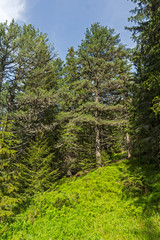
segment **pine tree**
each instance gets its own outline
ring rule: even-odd
[[[52,126],[54,122],[50,119],[53,117],[56,110],[55,103],[57,105],[55,93],[57,86],[58,76],[57,67],[60,61],[54,60],[55,55],[53,47],[48,42],[47,35],[42,33],[31,25],[25,25],[22,27],[17,24],[13,20],[8,26],[7,22],[0,24],[0,43],[1,47],[0,52],[0,101],[1,105],[0,114],[1,114],[0,118],[3,118],[3,114],[7,111],[9,115],[9,119],[15,119],[16,128],[21,136],[24,135],[31,136],[39,130],[37,129],[48,128]],[[21,127],[22,120],[23,122]]]
[[[86,113],[92,118],[93,123],[95,127],[95,135],[96,161],[98,166],[101,166],[101,158],[102,132],[103,132],[104,137],[109,129],[113,130],[114,126],[120,125],[125,119],[125,108],[123,104],[125,97],[125,84],[129,79],[129,73],[128,75],[129,67],[127,64],[127,53],[124,47],[120,42],[119,35],[115,35],[114,29],[108,29],[107,27],[103,27],[96,23],[92,25],[90,29],[87,29],[86,33],[85,38],[79,47],[78,54],[81,73],[82,78],[88,80],[90,87],[87,89],[90,93],[90,99],[88,103],[83,104],[83,108]],[[104,149],[107,150],[107,146],[104,146]]]
[[[48,43],[48,39],[46,34],[42,34],[31,25],[25,25],[21,27],[13,21],[8,26],[7,22],[0,24],[0,110],[0,156],[1,170],[0,174],[1,182],[1,216],[12,215],[17,204],[23,201],[24,192],[26,187],[28,188],[27,182],[25,182],[26,171],[27,173],[25,162],[23,163],[22,159],[26,146],[28,146],[28,142],[35,139],[36,135],[43,131],[47,135],[52,134],[52,144],[55,144],[56,138],[55,123],[54,121],[57,110],[57,99],[55,93],[57,89],[57,82],[59,75],[59,71],[61,63],[59,59],[54,59],[54,50]],[[49,186],[48,180],[49,172],[46,177],[45,174],[52,169],[52,176],[53,170],[58,169],[57,162],[54,163],[50,153],[48,155],[44,155],[44,163],[46,160],[46,167],[43,166],[44,175],[39,177],[39,182],[40,190],[45,189]],[[32,181],[33,189],[37,189],[36,188]],[[43,149],[45,154],[48,150]]]
[[[131,119],[132,131],[133,153],[148,162],[152,162],[159,163],[159,154],[160,150],[159,143],[160,119],[159,110],[159,99],[160,83],[159,85],[160,73],[159,66],[160,62],[159,58],[160,50],[160,43],[159,41],[160,33],[159,29],[160,17],[159,13],[160,5],[159,1],[152,1],[137,0],[136,2],[138,6],[132,12],[134,15],[129,19],[137,24],[134,27],[129,29],[133,32],[133,37],[137,44],[136,48],[134,49],[133,56],[133,61],[135,65],[136,71],[135,78],[135,82],[133,90],[133,99]]]
[[[1,58],[0,67],[0,94],[2,91],[4,82],[7,81],[11,81],[11,80],[15,74],[16,68],[17,55],[18,47],[18,39],[20,35],[20,27],[13,20],[8,26],[7,22],[3,23],[0,23],[0,60]],[[12,65],[12,70],[11,68]]]
[[[71,82],[65,84],[65,89],[68,93],[70,101],[70,110],[68,107],[68,111],[60,113],[61,118],[66,119],[65,128],[64,140],[68,145],[69,152],[71,153],[71,162],[75,163],[76,159],[82,163],[84,159],[91,157],[93,166],[96,159],[96,164],[99,168],[102,164],[101,155],[101,151],[110,151],[114,144],[111,143],[111,139],[105,144],[108,133],[111,135],[117,128],[117,126],[125,122],[125,118],[126,110],[124,105],[126,88],[125,84],[129,79],[129,67],[127,61],[127,53],[123,45],[120,44],[119,35],[115,35],[114,30],[103,27],[96,23],[92,25],[90,29],[87,29],[85,37],[82,41],[76,54],[70,61],[76,73],[70,77]],[[72,73],[72,69],[67,61],[68,72]],[[84,154],[86,148],[88,153]],[[80,163],[76,163],[77,166]]]
[[[14,115],[19,133],[31,137],[37,134],[37,132],[44,130],[44,131],[49,129],[53,127],[53,123],[52,118],[54,118],[54,113],[56,110],[56,102],[57,104],[55,93],[57,81],[57,77],[54,71],[56,70],[56,61],[53,60],[54,54],[48,43],[48,39],[46,34],[42,34],[31,25],[24,25],[22,31],[22,35],[19,40],[19,45],[20,47],[18,69],[17,71],[19,76],[19,89],[17,93],[15,98],[16,106],[15,105],[16,111]]]
[[[12,109],[11,102],[13,103],[14,96],[13,91],[11,94],[11,85],[13,86],[14,85],[15,86],[16,71],[17,67],[18,51],[18,39],[20,35],[21,30],[19,26],[13,20],[8,26],[7,22],[4,23],[0,23],[0,122],[5,116],[7,111],[9,116]]]

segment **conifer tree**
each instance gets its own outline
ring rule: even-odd
[[[77,153],[79,148],[79,142],[77,136],[78,127],[70,125],[70,121],[69,120],[72,115],[71,111],[76,108],[77,102],[75,97],[76,97],[75,87],[74,83],[80,79],[80,76],[77,65],[76,54],[73,47],[71,47],[68,51],[66,58],[66,61],[63,69],[63,73],[64,77],[61,79],[61,83],[58,91],[59,99],[60,109],[57,120],[58,120],[60,129],[59,128],[60,136],[59,141],[57,145],[57,147],[59,150],[63,159],[63,168],[65,173],[67,170],[67,175],[71,175],[71,168],[73,172],[73,169],[77,167],[76,166]]]
[[[87,90],[90,94],[90,98],[89,101],[82,105],[79,109],[83,112],[87,113],[92,124],[94,125],[96,158],[97,166],[101,166],[101,156],[102,132],[104,136],[110,128],[112,129],[116,126],[121,124],[125,119],[125,108],[124,104],[125,96],[125,85],[129,78],[129,66],[127,63],[127,52],[123,45],[120,42],[119,35],[115,35],[114,29],[108,29],[107,27],[103,27],[96,23],[95,22],[86,32],[85,39],[81,43],[78,50],[79,64],[81,70],[81,74],[83,81],[87,81],[89,82]]]
[[[19,75],[19,90],[16,95],[15,99],[16,105],[16,112],[14,115],[20,135],[21,134],[32,137],[39,131],[46,130],[50,128],[53,123],[52,118],[54,118],[55,104],[57,103],[55,93],[57,81],[56,68],[56,61],[53,60],[54,54],[48,43],[47,35],[41,33],[37,30],[31,25],[24,25],[22,29],[22,35],[19,40],[19,48],[20,46],[18,69],[17,71]]]
[[[12,132],[12,125],[8,123],[8,113],[6,113],[5,117],[2,122],[1,120],[0,129],[1,129],[0,134],[0,219],[4,219],[8,217],[13,215],[16,208],[23,200],[20,195],[20,172],[19,166],[16,159],[16,152],[17,154],[16,148],[19,143],[19,142],[16,138],[16,137]]]
[[[137,7],[132,11],[133,16],[129,19],[137,24],[134,27],[129,29],[133,32],[133,39],[138,43],[133,53],[133,61],[135,65],[136,70],[135,79],[134,77],[135,82],[133,90],[133,102],[131,112],[132,137],[133,147],[133,154],[140,157],[148,162],[152,162],[159,163],[159,154],[160,150],[159,141],[160,122],[159,105],[159,99],[160,83],[159,85],[160,73],[159,66],[160,62],[159,58],[160,50],[160,43],[159,39],[160,35],[159,27],[160,17],[160,5],[159,1],[153,0],[150,1],[138,0],[134,3],[137,3]]]
[[[125,118],[126,110],[124,105],[126,88],[125,84],[129,79],[129,67],[127,63],[127,52],[124,47],[120,42],[119,35],[115,35],[114,30],[103,27],[96,23],[92,25],[90,29],[87,29],[85,37],[78,49],[77,54],[69,58],[70,62],[67,62],[68,71],[72,72],[73,68],[69,64],[71,62],[75,72],[72,76],[68,74],[71,82],[65,84],[65,89],[68,93],[66,100],[68,95],[71,102],[67,112],[62,112],[60,115],[62,119],[66,119],[65,128],[65,132],[63,140],[69,145],[68,148],[72,156],[71,158],[73,162],[79,157],[79,161],[83,162],[84,159],[91,157],[94,165],[94,159],[96,160],[96,164],[98,167],[102,166],[101,154],[102,150],[109,152],[109,148],[113,147],[111,138],[105,145],[107,134],[112,134],[118,126],[125,122]],[[84,154],[87,148],[87,154]]]
[[[54,60],[54,52],[52,47],[48,43],[47,35],[41,33],[31,25],[25,25],[21,27],[13,21],[8,26],[7,22],[0,24],[0,109],[0,158],[1,170],[0,174],[1,186],[1,216],[9,215],[13,214],[13,210],[17,203],[21,201],[24,195],[25,187],[29,187],[25,181],[26,171],[25,161],[24,164],[22,160],[25,148],[30,140],[35,140],[35,136],[40,132],[45,132],[47,136],[51,131],[54,139],[56,134],[53,130],[55,125],[54,121],[57,108],[57,102],[55,94],[57,87],[58,74],[61,63],[60,59]],[[47,150],[44,150],[44,163],[46,160],[46,167],[43,166],[44,175],[41,178],[40,189],[47,189],[47,182],[45,174],[52,169],[52,174],[57,165],[53,162],[48,164],[49,161],[53,161],[49,152],[47,157]],[[37,189],[36,188],[32,181],[33,189]],[[13,125],[10,127],[10,122]],[[45,182],[44,187],[42,182]]]
[[[15,74],[16,68],[17,55],[18,47],[18,39],[20,35],[20,27],[13,20],[8,26],[7,22],[3,23],[0,23],[0,60],[1,58],[0,65],[0,93],[2,93],[3,85],[6,81],[9,82],[11,82],[11,80]]]
[[[36,139],[35,140],[30,142],[30,144],[26,150],[22,160],[23,166],[23,186],[25,186],[25,193],[29,196],[33,195],[38,192],[42,192],[51,189],[53,182],[57,179],[58,175],[58,170],[56,164],[54,164],[54,158],[55,160],[54,154],[49,147],[48,144],[47,140],[41,135],[37,135]]]
[[[1,104],[0,117],[1,119],[7,110],[9,117],[16,120],[16,130],[19,130],[19,134],[21,135],[26,133],[32,135],[36,128],[46,128],[53,123],[51,120],[51,111],[54,112],[55,98],[55,90],[57,87],[57,81],[58,77],[57,66],[59,64],[57,60],[53,60],[55,55],[53,47],[49,46],[47,35],[42,33],[31,25],[25,25],[21,27],[13,21],[8,26],[7,22],[0,24],[0,42],[1,46],[0,51],[0,98]],[[23,126],[20,124],[23,120]],[[37,109],[33,108],[36,106],[37,104]],[[29,116],[26,115],[30,112]]]

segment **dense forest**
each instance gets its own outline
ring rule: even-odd
[[[135,49],[129,49],[121,43],[120,36],[108,26],[102,26],[98,23],[94,23],[87,29],[83,40],[76,51],[72,46],[68,49],[65,62],[56,56],[54,48],[49,42],[47,35],[42,33],[32,25],[18,25],[14,20],[10,23],[0,23],[0,216],[1,222],[5,222],[19,213],[23,206],[27,205],[32,197],[39,193],[52,190],[55,183],[66,177],[78,176],[114,163],[128,157],[130,163],[136,168],[137,163],[150,169],[159,169],[160,163],[160,58],[160,0],[133,0],[135,7],[129,20],[134,26],[127,29],[132,32],[132,37],[136,44]],[[155,200],[157,203],[160,199],[156,190]],[[157,174],[156,184],[157,189],[159,179]]]

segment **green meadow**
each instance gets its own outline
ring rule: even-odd
[[[160,239],[160,214],[158,213],[159,207],[159,190],[160,186],[158,181],[159,175],[154,167],[149,169],[139,166],[133,167],[126,159],[117,163],[113,163],[105,167],[103,167],[87,174],[80,172],[79,176],[75,176],[63,179],[55,185],[52,191],[41,194],[37,194],[28,205],[23,208],[20,214],[1,226],[1,239],[6,240],[83,240],[156,240]]]

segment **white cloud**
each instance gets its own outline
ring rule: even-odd
[[[13,18],[16,20],[18,20],[25,21],[24,12],[25,14],[26,6],[26,0],[0,0],[0,22],[5,22],[6,20],[10,23]]]

